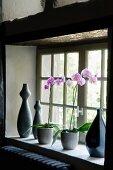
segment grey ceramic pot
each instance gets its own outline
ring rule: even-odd
[[[61,135],[61,142],[63,149],[71,150],[75,149],[78,144],[79,136],[79,132],[75,133],[71,132],[63,132],[62,130]]]
[[[53,136],[53,128],[37,128],[37,137],[39,144],[48,144],[52,142]]]

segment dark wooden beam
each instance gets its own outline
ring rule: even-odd
[[[2,0],[0,0],[0,24],[2,21]]]
[[[3,23],[3,27],[5,31],[5,42],[8,43],[18,42],[36,39],[44,38],[62,35],[92,30],[105,28],[113,25],[113,1],[111,0],[108,1],[104,0],[91,0],[91,1],[84,3],[77,3],[59,8],[53,8],[55,9],[49,11],[43,12],[23,18],[24,19],[16,19],[12,21],[8,21]]]

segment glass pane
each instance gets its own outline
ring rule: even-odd
[[[66,98],[66,104],[69,105],[73,105],[73,91],[72,87],[67,87],[67,91],[66,95],[67,93]],[[78,91],[77,93],[75,102],[75,106],[77,106]]]
[[[92,122],[94,119],[97,113],[97,110],[88,110],[86,111],[87,117],[87,122]]]
[[[49,93],[50,95],[49,91],[50,92],[49,90],[45,90],[44,87],[45,83],[46,85],[46,80],[42,80],[41,83],[41,102],[45,102],[48,103],[49,101]]]
[[[67,77],[71,77],[71,75],[78,72],[78,67],[79,57],[79,53],[78,52],[74,52],[72,53],[68,53],[67,56]]]
[[[93,122],[93,120],[94,120],[97,113],[97,110],[88,110],[86,111],[87,115],[87,122]],[[107,111],[103,110],[103,116],[102,114],[104,122],[106,123],[106,112]]]
[[[100,77],[101,75],[101,50],[96,50],[92,51],[88,51],[88,69],[92,71],[92,73],[93,71],[95,75],[97,72],[98,75],[96,76]]]
[[[104,74],[104,77],[107,77],[107,69],[108,57],[108,50],[106,48],[105,53],[105,65],[104,72],[105,70]]]
[[[103,118],[106,125],[106,110],[104,110],[103,113]]]
[[[53,103],[59,104],[63,104],[63,84],[58,85],[60,86],[55,85],[54,87],[53,85]]]
[[[43,122],[43,123],[47,123],[48,121],[48,119],[49,107],[45,105],[41,105],[41,114]]]
[[[63,108],[61,107],[53,106],[53,115],[52,113],[53,122],[59,124],[59,125],[63,125]]]
[[[55,77],[59,77],[64,75],[64,54],[54,54],[54,75]]]
[[[72,113],[72,108],[66,108],[66,128],[69,128],[70,124],[71,117]],[[75,127],[77,127],[77,109],[75,109],[75,116],[74,114],[75,118],[74,123]]]
[[[107,83],[108,82],[104,81],[104,106],[102,107],[107,108]]]
[[[43,55],[41,56],[42,58],[42,71],[41,69],[42,73],[42,77],[49,77],[51,74],[51,55]]]
[[[87,91],[87,98],[86,96],[87,100],[87,106],[92,107],[100,107],[100,81],[97,81],[96,84],[92,84],[88,82]]]

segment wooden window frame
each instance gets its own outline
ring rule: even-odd
[[[102,43],[86,44],[85,44],[77,46],[78,45],[68,47],[54,48],[48,49],[50,48],[40,49],[37,46],[37,97],[40,101],[41,99],[41,80],[47,80],[48,77],[41,77],[41,55],[46,54],[51,54],[51,74],[53,77],[54,59],[54,53],[64,53],[64,75],[67,75],[67,69],[66,71],[67,65],[67,53],[74,52],[79,52],[79,70],[77,71],[81,71],[83,68],[87,67],[88,62],[87,59],[86,51],[91,50],[101,49],[102,51],[102,55],[104,55],[104,49],[107,48],[107,42]],[[83,116],[79,116],[77,119],[77,126],[79,126],[85,122],[87,121],[86,109],[96,110],[97,109],[96,107],[94,108],[86,106],[85,96],[86,90],[86,88],[82,88],[84,89],[79,89],[78,96],[78,105],[81,109],[82,106],[84,108],[84,112]],[[66,106],[67,108],[66,101],[66,86],[64,83],[63,94],[63,104],[55,104],[52,102],[53,103],[51,107],[56,106],[61,106],[63,109],[63,124],[65,128],[66,126]],[[102,83],[105,79],[107,82],[107,78],[100,78],[102,88],[100,93],[103,94],[103,83]],[[81,134],[80,135],[80,142],[84,143],[85,141],[85,136]],[[101,59],[101,69],[104,69],[104,64],[103,66],[104,60],[102,56]],[[43,102],[40,103],[43,105],[48,105],[47,103]],[[102,99],[101,102],[100,106],[101,108],[103,101],[102,103]],[[101,76],[103,76],[103,70],[101,73]],[[52,113],[51,115],[51,122],[52,120]],[[70,107],[69,105],[68,107]],[[52,92],[53,94],[53,91]]]

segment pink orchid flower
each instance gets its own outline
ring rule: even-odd
[[[55,82],[58,86],[62,83],[65,82],[65,76],[62,76],[62,77],[55,80]]]
[[[97,81],[97,75],[93,75],[93,76],[89,78],[89,82],[92,83],[96,83]]]
[[[89,79],[90,84],[91,83],[95,83],[97,80],[97,73],[95,76],[90,70],[86,68],[82,70],[81,75],[85,78]]]
[[[85,84],[85,80],[82,76],[81,74],[77,73],[75,75],[74,73],[71,77],[71,78],[73,81],[77,81],[77,85],[78,83],[81,87],[82,86]]]
[[[81,73],[82,77],[90,79],[92,76],[91,70],[90,72],[86,67],[85,69],[83,69]]]
[[[85,83],[85,79],[83,78],[80,79],[76,82],[81,86],[83,86]]]
[[[64,82],[65,82],[65,76],[63,76],[65,75],[61,76],[61,81]]]
[[[69,79],[66,81],[66,85],[69,87],[72,87],[73,85],[73,81]]]
[[[48,90],[49,89],[49,85],[45,84],[44,87],[45,90]]]
[[[78,81],[82,78],[81,74],[77,73],[75,75],[74,73],[71,77],[72,80],[74,81]]]
[[[47,81],[47,85],[48,85],[52,86],[55,82],[55,81],[54,77],[50,76],[52,77],[49,77]]]

